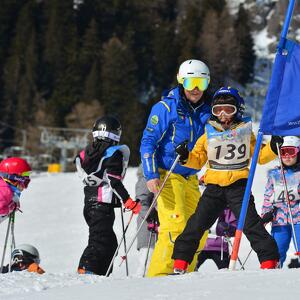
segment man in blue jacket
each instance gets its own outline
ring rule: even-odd
[[[210,105],[203,100],[203,95],[210,82],[210,75],[208,67],[202,61],[191,59],[182,63],[177,74],[178,86],[170,90],[167,96],[163,97],[161,101],[154,105],[150,114],[141,142],[141,155],[144,174],[146,178],[148,190],[156,194],[159,190],[160,186],[176,158],[175,148],[184,141],[188,141],[188,149],[191,151],[197,140],[204,132],[204,126],[211,113]],[[174,242],[177,237],[183,230],[188,219],[194,212],[200,197],[197,175],[197,170],[177,164],[160,194],[157,202],[157,206],[160,223],[158,239],[151,260],[147,276],[150,277],[170,274],[173,270],[173,262],[171,258]],[[193,262],[189,267],[189,271],[193,271],[196,263],[196,255]],[[207,236],[206,234],[200,242],[199,248],[203,247]]]

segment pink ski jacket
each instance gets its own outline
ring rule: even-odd
[[[16,205],[13,199],[14,194],[8,183],[6,183],[0,176],[0,224],[2,219],[2,222],[7,215],[8,215],[15,209]]]

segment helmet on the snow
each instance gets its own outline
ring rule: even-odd
[[[235,115],[235,117],[239,119],[242,118],[245,110],[245,103],[243,97],[240,95],[238,90],[232,87],[227,86],[229,87],[222,87],[216,91],[214,95],[213,96],[212,106],[217,105],[228,104],[233,105],[236,107],[237,111]]]
[[[179,69],[177,76],[177,80],[179,84],[182,84],[185,89],[191,90],[197,86],[202,91],[206,90],[210,81],[210,73],[208,68],[206,64],[199,60],[193,59],[192,59],[184,61],[180,66]]]
[[[21,244],[13,250],[12,255],[12,265],[17,265],[21,264],[28,265],[32,263],[36,263],[39,264],[40,262],[40,256],[38,251],[37,248],[29,244]]]
[[[114,145],[119,143],[121,136],[122,130],[120,122],[115,117],[109,116],[103,116],[105,117],[98,118],[95,123],[93,127],[93,137],[94,141],[101,140],[108,142]]]

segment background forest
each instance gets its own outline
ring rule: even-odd
[[[19,144],[25,129],[28,149],[33,153],[40,151],[40,135],[39,126],[78,128],[91,129],[95,119],[104,114],[117,115],[123,126],[123,142],[129,145],[132,152],[130,165],[136,165],[139,161],[139,150],[140,139],[151,105],[159,99],[163,90],[170,88],[176,84],[176,74],[179,64],[186,59],[199,58],[207,63],[210,69],[212,78],[211,92],[224,83],[236,82],[243,86],[252,80],[255,58],[248,13],[241,4],[235,16],[230,14],[225,0],[195,0],[191,1],[167,0],[87,0],[74,2],[73,0],[1,0],[0,11],[0,148]]]

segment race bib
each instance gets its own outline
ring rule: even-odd
[[[289,201],[299,201],[300,197],[298,193],[298,188],[300,181],[300,172],[294,172],[290,170],[287,170],[289,171],[285,173],[286,183],[287,181],[287,186]],[[274,192],[273,203],[279,203],[286,202],[286,193],[283,180],[279,169],[275,171],[277,172],[273,172],[272,176],[274,185]]]
[[[213,126],[209,125],[206,126],[207,132],[208,150],[207,148],[208,160],[208,166],[210,169],[221,170],[240,170],[245,168],[249,165],[250,157],[250,146],[252,130],[251,120],[243,125],[235,129],[225,131],[221,132],[217,131]]]

